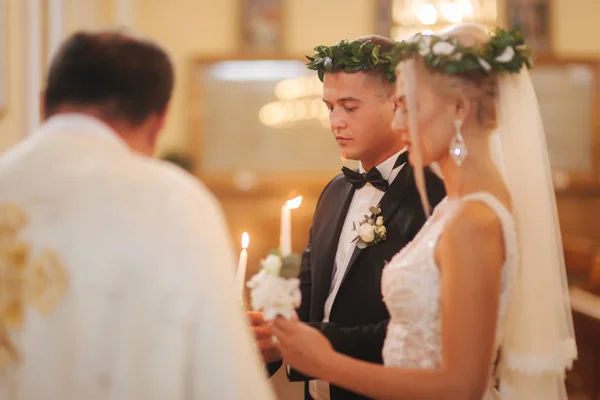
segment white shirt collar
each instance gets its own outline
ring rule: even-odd
[[[407,150],[403,149],[383,162],[376,166],[379,171],[384,179],[388,180],[392,180],[391,177],[393,170],[399,169],[401,166],[393,168],[396,161],[399,156]],[[362,173],[368,172],[364,168],[361,162],[359,162],[359,172]]]
[[[67,133],[92,136],[106,139],[122,147],[128,148],[128,146],[115,130],[104,122],[90,115],[82,113],[66,113],[53,116],[47,120],[36,130],[35,134],[44,134]]]

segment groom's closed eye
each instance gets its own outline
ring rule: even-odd
[[[343,98],[345,99],[340,99],[338,102],[346,111],[351,112],[357,109],[360,105],[361,101],[357,99],[353,98]]]
[[[352,112],[355,111],[358,107],[359,106],[355,106],[343,105],[343,109],[348,112]],[[329,111],[331,112],[333,111],[333,107],[328,107]]]
[[[339,104],[348,112],[351,112],[355,110],[359,107],[359,100],[351,98],[352,99],[342,99],[337,102]],[[324,100],[323,100],[329,111],[331,112],[334,110],[334,106],[330,103]]]

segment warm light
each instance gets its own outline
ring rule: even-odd
[[[392,17],[394,22],[398,24],[403,24],[405,21],[406,15],[410,15],[410,12],[403,1],[394,1],[393,4]]]
[[[299,120],[305,120],[308,114],[308,109],[307,105],[303,102],[297,102],[293,104],[294,113],[294,117],[298,119]]]
[[[427,29],[440,32],[452,25],[465,21],[476,22],[493,30],[497,24],[497,0],[492,0],[393,0],[393,25],[390,31],[391,36],[396,40],[402,40]]]
[[[442,2],[440,6],[440,10],[445,19],[452,23],[457,23],[461,22],[463,17],[460,6],[458,4],[449,2]]]
[[[223,61],[215,63],[208,69],[208,73],[213,79],[223,81],[268,81],[289,79],[305,73],[305,67],[303,62],[294,60],[232,60],[230,61]]]
[[[321,83],[317,76],[304,76],[283,80],[277,83],[274,90],[275,96],[280,100],[292,100],[310,97],[321,97],[323,88]]]
[[[248,233],[247,232],[243,232],[242,237],[241,245],[243,249],[247,249],[249,245],[250,238]]]
[[[259,119],[262,124],[266,126],[276,128],[285,127],[287,124],[311,120],[328,121],[328,111],[320,99],[312,98],[307,98],[303,99],[278,101],[268,103],[261,107],[259,111]]]
[[[417,16],[419,20],[423,24],[428,25],[432,25],[436,23],[438,16],[437,10],[434,5],[430,4],[423,4],[418,7]]]
[[[468,19],[472,19],[473,17],[473,8],[470,0],[458,0],[456,1],[461,13],[464,17]]]
[[[287,207],[291,210],[299,208],[302,202],[303,198],[302,196],[298,196],[294,198],[287,201]]]

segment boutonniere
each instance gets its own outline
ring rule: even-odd
[[[384,225],[384,218],[380,215],[382,210],[378,207],[370,207],[369,210],[372,214],[370,217],[365,214],[364,218],[359,222],[358,229],[355,223],[353,223],[353,230],[359,235],[352,241],[357,243],[357,248],[362,249],[374,245],[382,241],[386,240],[387,229]]]

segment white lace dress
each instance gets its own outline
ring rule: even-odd
[[[513,217],[501,202],[488,193],[475,193],[456,200],[444,199],[435,209],[432,216],[412,242],[410,243],[389,262],[384,269],[382,279],[382,293],[391,317],[383,350],[384,365],[394,367],[434,369],[439,367],[442,359],[440,274],[434,258],[434,250],[447,222],[452,218],[466,201],[480,201],[492,209],[498,216],[501,222],[505,240],[506,258],[503,266],[499,318],[496,336],[496,350],[501,341],[502,325],[511,273],[517,264],[518,250]],[[493,380],[490,376],[489,388],[483,399],[494,399],[498,396],[493,388]]]

